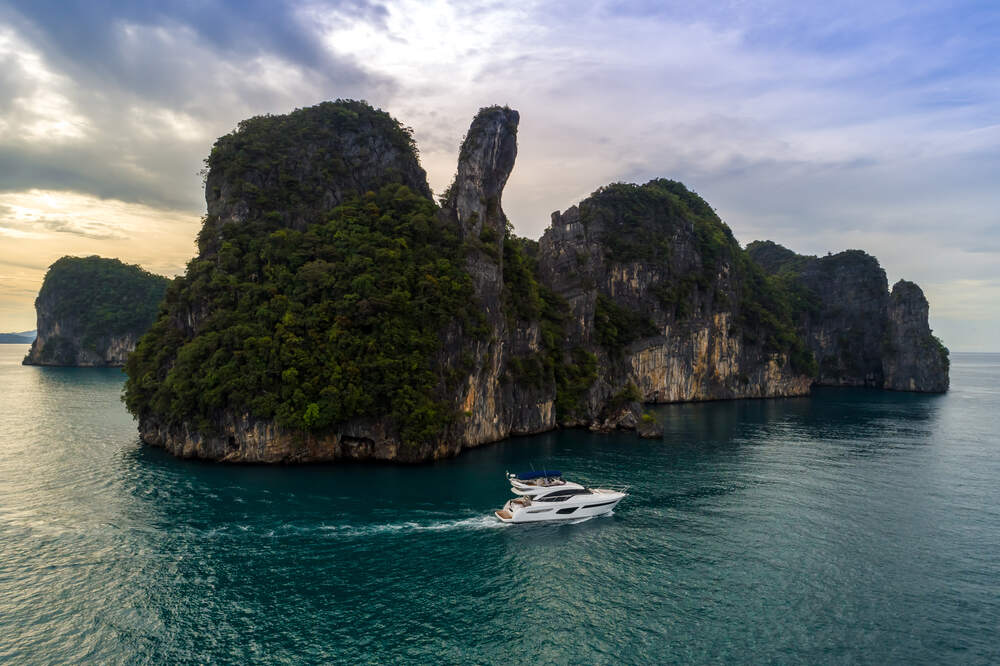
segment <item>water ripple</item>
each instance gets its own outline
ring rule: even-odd
[[[1000,621],[996,535],[1000,533],[1000,455],[995,434],[1000,431],[1000,362],[955,357],[952,394],[930,396],[822,389],[812,399],[671,405],[655,408],[667,428],[661,442],[567,430],[483,447],[453,460],[418,467],[352,466],[262,467],[182,461],[141,445],[118,399],[119,371],[25,368],[0,347],[0,381],[13,397],[0,414],[0,662],[200,663],[399,662],[491,663],[836,662],[1000,662],[995,633]],[[573,524],[509,526],[491,514],[509,496],[502,472],[532,465],[560,467],[589,483],[632,485],[631,494],[610,517]]]

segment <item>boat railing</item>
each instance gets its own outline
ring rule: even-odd
[[[601,493],[614,492],[618,493],[627,494],[629,489],[631,488],[631,485],[619,485],[615,486],[609,486],[601,488],[596,488],[590,489],[597,493]]]

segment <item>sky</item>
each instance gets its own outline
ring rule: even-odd
[[[861,248],[879,258],[891,284],[902,277],[919,283],[930,301],[932,327],[953,351],[1000,351],[1000,2],[879,0],[814,3],[799,0],[638,2],[369,1],[189,0],[70,2],[0,2],[0,332],[34,329],[33,302],[48,266],[61,255],[108,255],[171,277],[184,271],[205,207],[200,170],[214,140],[254,114],[286,112],[338,97],[364,99],[412,127],[431,186],[440,193],[453,177],[460,141],[478,107],[504,103],[521,111],[518,160],[504,194],[504,208],[519,235],[539,238],[555,210],[565,210],[605,183],[666,177],[682,181],[710,202],[742,243],[768,238],[807,255]]]

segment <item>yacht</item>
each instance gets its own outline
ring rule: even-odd
[[[627,494],[624,490],[619,490],[585,487],[580,484],[565,480],[559,472],[546,471],[515,474],[508,474],[511,490],[519,497],[509,500],[501,510],[495,511],[495,515],[504,523],[518,523],[584,519],[611,513],[615,507]]]

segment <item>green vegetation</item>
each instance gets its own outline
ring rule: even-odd
[[[532,240],[516,237],[508,225],[504,246],[504,277],[503,306],[509,325],[515,326],[520,322],[540,322],[542,351],[535,355],[510,359],[511,380],[538,387],[554,383],[556,390],[555,408],[558,420],[582,416],[585,412],[583,399],[597,377],[597,356],[579,347],[567,350],[565,340],[565,325],[569,307],[562,298],[540,283],[538,275],[538,243]]]
[[[746,342],[762,344],[767,351],[788,355],[794,370],[814,377],[818,369],[815,360],[797,333],[795,326],[803,313],[816,307],[814,296],[794,279],[798,264],[793,253],[773,244],[758,243],[753,250],[772,258],[776,266],[788,268],[772,276],[767,275],[739,245],[729,228],[702,198],[677,181],[658,178],[643,185],[616,183],[598,190],[581,207],[581,217],[585,224],[603,221],[607,260],[619,263],[638,262],[656,263],[667,270],[668,277],[649,289],[664,310],[681,322],[695,314],[699,301],[728,302],[733,295],[739,326]],[[598,297],[595,322],[599,341],[610,352],[616,353],[635,340],[655,333],[655,329],[646,317],[621,307],[603,295]],[[672,239],[686,236],[693,230],[697,259],[689,254],[689,262],[698,261],[687,270],[678,269],[679,248],[672,245]],[[725,294],[720,283],[722,274],[729,274],[733,294]]]
[[[767,273],[786,272],[796,274],[817,258],[811,255],[800,255],[791,250],[771,241],[753,241],[747,245],[746,251],[754,262],[761,266]]]
[[[570,361],[555,363],[554,370],[557,387],[557,392],[555,404],[557,418],[561,421],[565,419],[581,416],[586,412],[583,400],[587,392],[597,378],[597,356],[577,346],[569,354]],[[564,360],[560,351],[560,361]]]
[[[551,382],[553,378],[551,368],[546,362],[547,358],[546,354],[527,354],[529,355],[516,356],[508,359],[507,374],[502,380],[511,381],[518,385],[541,389],[547,382]]]
[[[671,248],[668,234],[662,233],[663,229],[671,225],[683,223],[683,216],[686,210],[676,199],[654,188],[625,183],[613,183],[599,189],[580,205],[581,220],[586,226],[598,219],[603,221],[607,230],[603,239],[607,258],[612,261],[626,263],[635,261],[656,262],[668,262],[671,257]]]
[[[580,207],[582,222],[587,224],[596,219],[602,219],[606,228],[604,239],[607,259],[618,263],[641,262],[669,263],[674,255],[671,240],[672,232],[693,224],[704,266],[712,266],[735,242],[731,231],[704,200],[679,182],[666,179],[655,179],[643,185],[616,183],[598,189]]]
[[[212,198],[224,193],[228,202],[245,201],[250,210],[260,213],[243,224],[252,224],[260,234],[288,226],[302,230],[309,224],[323,221],[322,217],[335,204],[390,183],[401,183],[430,198],[423,171],[419,165],[411,129],[403,126],[386,113],[375,109],[363,101],[337,100],[279,115],[264,115],[241,121],[234,132],[220,138],[205,161],[207,194]],[[217,221],[209,217],[198,237],[201,254],[216,250],[219,236]]]
[[[538,264],[537,259],[538,241],[516,237],[508,228],[503,247],[503,307],[509,323],[514,326],[517,321],[538,321],[546,307],[545,289],[538,280]]]
[[[700,274],[687,274],[674,279],[668,279],[652,287],[650,291],[657,299],[664,310],[673,314],[674,318],[679,321],[684,320],[694,313],[695,301],[698,290],[707,288],[706,281],[702,279]]]
[[[616,410],[627,404],[634,402],[643,402],[643,396],[636,385],[630,381],[624,388],[612,396],[608,404],[608,409],[612,411]]]
[[[50,318],[62,322],[75,322],[71,329],[74,336],[85,347],[93,347],[98,339],[129,334],[140,335],[151,326],[157,315],[159,305],[169,282],[167,278],[148,272],[136,265],[126,264],[116,259],[102,258],[97,256],[83,257],[66,256],[56,261],[49,267],[36,303],[43,304]],[[76,345],[68,338],[62,341],[50,340],[45,347],[46,356],[64,351],[71,357],[76,353],[68,350]],[[53,356],[42,360],[54,360],[61,357]]]
[[[803,311],[816,307],[807,290],[796,283],[791,274],[785,273],[774,276],[768,275],[744,253],[738,255],[738,264],[744,277],[739,306],[738,323],[747,342],[762,342],[767,351],[788,355],[792,369],[801,374],[813,377],[818,375],[819,367],[814,355],[806,346],[795,327]]]
[[[166,311],[128,360],[125,402],[134,414],[152,413],[175,423],[187,422],[210,431],[213,414],[226,410],[272,420],[292,430],[320,432],[356,417],[391,416],[405,442],[428,441],[456,417],[442,397],[442,388],[454,379],[434,362],[443,349],[442,331],[456,323],[468,333],[481,331],[482,323],[456,235],[436,221],[436,204],[402,185],[390,185],[354,198],[332,211],[328,221],[307,226],[305,230],[279,229],[261,236],[250,226],[227,225],[217,255],[191,261],[187,274],[168,291]],[[184,334],[174,324],[188,312],[208,312],[193,338]]]
[[[942,361],[943,366],[946,371],[950,369],[950,352],[941,339],[931,334],[928,344],[931,348],[936,350]]]
[[[653,323],[645,316],[619,305],[603,294],[598,294],[595,309],[595,330],[598,341],[609,353],[619,354],[631,343],[640,339],[656,335],[658,331]]]

